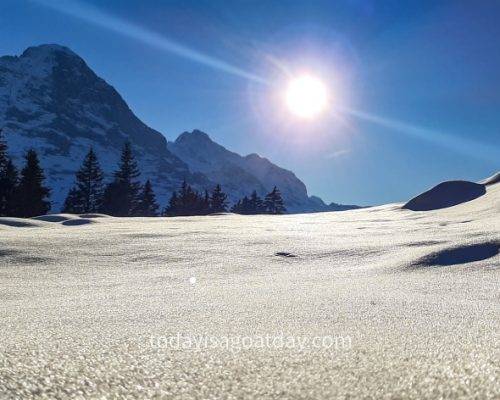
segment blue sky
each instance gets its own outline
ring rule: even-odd
[[[201,129],[227,148],[245,154],[255,152],[296,173],[306,184],[310,192],[329,202],[377,204],[404,200],[442,180],[451,179],[478,180],[500,170],[500,2],[495,0],[467,1],[371,1],[367,0],[323,1],[251,1],[129,0],[113,1],[3,0],[0,16],[0,54],[19,54],[28,46],[46,43],[58,43],[69,47],[85,59],[94,71],[117,89],[140,118],[172,140],[185,130]],[[331,87],[334,107],[315,121],[305,121],[284,112],[281,102],[288,77],[303,71],[318,75]]]

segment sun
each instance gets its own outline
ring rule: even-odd
[[[294,79],[289,82],[285,97],[286,103],[290,111],[294,114],[302,118],[311,119],[317,116],[326,109],[328,101],[328,94],[326,86],[317,78],[311,75],[303,75]]]

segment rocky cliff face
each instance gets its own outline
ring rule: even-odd
[[[165,136],[146,125],[136,117],[116,90],[93,72],[80,57],[67,48],[55,44],[28,48],[20,57],[0,57],[0,125],[4,130],[13,159],[18,163],[26,149],[32,147],[38,151],[52,191],[53,211],[58,211],[74,178],[74,174],[90,146],[94,148],[105,171],[109,175],[116,166],[123,143],[130,140],[144,177],[151,178],[163,202],[172,190],[176,189],[184,178],[201,183],[206,181],[205,177],[193,176],[185,163],[168,151]]]

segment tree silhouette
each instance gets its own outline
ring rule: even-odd
[[[7,153],[8,149],[7,144],[4,138],[2,129],[0,129],[0,168],[4,168],[8,161],[8,157]]]
[[[103,199],[103,181],[104,175],[99,163],[96,155],[92,147],[87,154],[79,170],[76,174],[76,185],[69,192],[63,207],[63,212],[78,213],[94,213],[99,211],[101,207]]]
[[[177,213],[177,215],[183,216],[187,216],[191,215],[195,212],[197,203],[197,198],[196,194],[189,184],[184,180],[179,193],[179,203],[180,207]]]
[[[4,215],[8,216],[13,214],[15,207],[15,195],[18,183],[18,173],[17,169],[11,160],[9,159],[3,173],[2,182],[0,186],[3,186],[2,205]]]
[[[283,198],[282,200],[281,194],[276,186],[274,186],[273,190],[267,194],[264,201],[264,205],[268,214],[283,214],[287,212],[286,207],[285,209]]]
[[[145,184],[141,192],[138,197],[138,201],[135,208],[134,213],[135,216],[150,217],[157,216],[158,212],[159,206],[156,200],[156,197],[149,179],[148,179]]]
[[[228,203],[227,202],[227,195],[222,191],[221,187],[218,183],[212,192],[210,199],[210,211],[214,213],[221,212],[226,212],[227,210]]]
[[[195,215],[199,212],[200,204],[199,197],[198,193],[193,190],[189,184],[184,180],[178,193],[174,192],[164,213],[169,216],[186,216]]]
[[[163,212],[163,215],[168,216],[177,216],[181,206],[180,201],[178,195],[176,191],[174,191],[171,196],[167,205]]]
[[[222,192],[220,185],[216,186],[211,195],[206,189],[203,195],[196,191],[184,180],[184,181],[179,191],[173,192],[167,206],[163,211],[163,215],[170,216],[183,216],[206,215],[212,212],[225,212],[227,209],[227,198],[226,194]]]
[[[205,196],[201,199],[200,208],[200,213],[201,215],[205,215],[209,214],[211,209],[211,205],[210,196],[208,190],[205,190],[204,195]]]
[[[104,192],[103,204],[101,210],[105,213],[116,216],[132,216],[138,202],[138,198],[140,190],[140,184],[137,180],[140,174],[137,164],[133,156],[130,143],[126,142],[123,148],[118,170],[114,174],[114,178],[112,182],[108,184]]]
[[[18,179],[18,174],[16,168],[7,154],[8,147],[6,141],[4,140],[2,131],[0,128],[0,216],[7,216],[12,214],[14,204],[14,196]]]
[[[257,193],[255,189],[249,197],[245,196],[240,200],[236,202],[230,211],[241,214],[264,214],[268,213],[263,200]]]
[[[238,214],[247,215],[256,214],[255,209],[256,209],[255,204],[255,202],[252,202],[251,199],[246,196],[244,196],[244,197],[236,202],[233,206],[231,210],[231,212],[238,213]],[[265,210],[264,210],[259,213],[265,213]]]
[[[25,154],[25,164],[21,172],[20,180],[15,192],[15,203],[14,215],[25,218],[45,214],[50,210],[50,203],[48,199],[51,191],[43,185],[45,179],[43,171],[40,165],[36,151],[31,149]]]
[[[239,214],[243,214],[242,209],[242,200],[239,200],[231,207],[230,212]]]
[[[7,179],[7,166],[9,159],[7,153],[7,144],[4,138],[2,129],[0,129],[0,216],[4,216],[7,215],[7,192],[9,191]]]
[[[247,214],[261,214],[266,213],[266,209],[264,205],[264,201],[258,195],[256,191],[257,190],[254,190],[251,195],[245,210]]]
[[[62,209],[62,213],[71,213],[80,214],[84,213],[82,205],[83,202],[79,192],[76,187],[72,187],[69,191],[65,199]]]

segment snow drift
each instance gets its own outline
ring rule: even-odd
[[[439,184],[431,189],[417,196],[406,203],[402,208],[414,211],[426,211],[440,209],[450,207],[473,200],[485,194],[486,190],[483,184],[465,181],[448,181]]]

